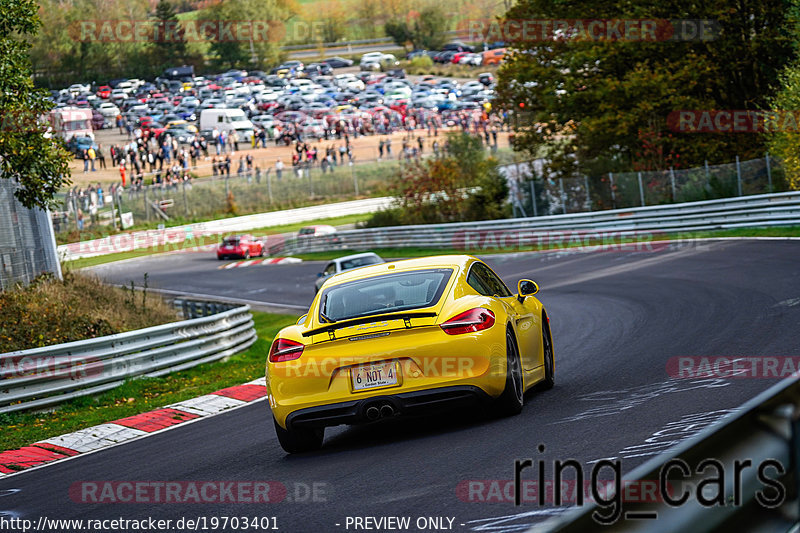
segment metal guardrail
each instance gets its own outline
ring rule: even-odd
[[[800,192],[789,192],[686,203],[549,216],[431,225],[400,226],[342,231],[333,236],[305,237],[288,242],[280,254],[340,250],[365,250],[377,248],[392,248],[415,247],[438,249],[442,248],[473,250],[519,246],[537,243],[537,236],[551,232],[575,231],[582,232],[612,232],[622,236],[653,232],[700,231],[747,227],[764,227],[800,225]]]
[[[0,354],[0,413],[50,406],[73,398],[102,392],[119,386],[127,379],[138,377],[156,377],[227,357],[248,348],[257,338],[249,305],[243,306],[176,299],[175,306],[182,310],[185,320],[138,330],[81,341]]]
[[[530,533],[551,532],[571,533],[596,531],[611,532],[656,531],[660,532],[755,531],[796,531],[800,519],[800,381],[792,377],[781,382],[746,403],[736,412],[709,426],[693,437],[645,463],[625,476],[625,482],[641,486],[641,481],[663,483],[666,490],[658,489],[659,498],[635,498],[648,501],[622,501],[623,512],[620,519],[612,525],[600,525],[593,513],[608,516],[610,512],[593,505],[580,507],[533,527]],[[707,481],[719,477],[719,468],[708,466],[712,462],[718,462],[723,468],[723,505],[702,504],[698,496],[711,501],[719,491],[717,483]],[[778,494],[770,491],[764,478],[780,484],[785,497],[779,502]],[[774,506],[762,505],[756,497],[757,493],[774,501]],[[685,502],[674,506],[663,497],[666,492],[673,502],[688,495]],[[775,461],[781,471],[773,467],[761,469],[769,461]],[[686,472],[676,465],[686,465]],[[738,460],[740,468],[734,466]]]

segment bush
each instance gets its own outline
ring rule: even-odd
[[[95,277],[78,273],[66,272],[62,282],[50,276],[41,276],[28,286],[0,293],[0,353],[27,349],[103,336],[152,326],[177,320],[177,314],[160,297],[149,293],[116,288],[105,284]]]
[[[432,67],[434,63],[432,59],[427,55],[422,55],[414,57],[410,61],[411,67],[424,69]]]

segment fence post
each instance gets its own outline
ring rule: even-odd
[[[186,190],[186,182],[184,179],[182,182],[182,192],[186,217],[188,218],[189,217],[189,213],[187,197]]]
[[[671,181],[672,197],[673,202],[677,201],[676,200],[676,187],[674,169],[673,167],[670,167],[670,177]]]
[[[766,162],[766,166],[768,181],[768,192],[771,193],[773,192],[772,183],[771,169],[770,158],[768,151],[765,155]]]
[[[609,172],[610,190],[611,190],[612,206],[614,208],[616,208],[616,203],[615,190],[613,174],[612,172]]]
[[[706,184],[708,184],[710,181],[710,172],[707,158],[704,162],[705,173],[707,182]]]
[[[268,191],[268,196],[270,204],[274,203],[273,202],[273,199],[271,181],[271,168],[267,168],[266,174]]]
[[[143,205],[146,216],[146,219],[149,223],[150,219],[150,211],[148,207],[147,191],[149,187],[147,186],[143,186]]]
[[[118,214],[120,218],[120,229],[125,229],[121,226],[123,226],[122,221],[122,211],[123,213],[122,198],[123,194],[121,190],[118,187],[117,192],[117,198]]]
[[[589,185],[588,175],[584,175],[584,184],[586,192],[586,196],[585,207],[586,211],[591,211],[591,201]]]
[[[737,154],[736,159],[737,181],[738,192],[738,196],[742,196],[743,195],[742,190],[742,182],[741,169],[739,157]]]
[[[352,161],[350,161],[349,164],[354,185],[355,195],[356,197],[359,196],[359,191],[358,184],[356,176],[354,172],[354,165]]]
[[[538,214],[535,189],[535,181],[533,178],[530,182],[532,205],[533,216],[538,218]]]
[[[646,205],[645,202],[642,179],[642,173],[638,171],[638,182],[640,195],[641,205],[644,206]]]
[[[564,190],[563,178],[559,178],[560,193],[561,197],[562,207],[562,213],[565,214],[567,213],[566,206],[566,196]]]

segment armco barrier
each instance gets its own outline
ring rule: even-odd
[[[657,456],[624,476],[624,481],[632,486],[642,486],[642,481],[659,484],[655,498],[632,497],[638,501],[625,501],[623,488],[619,520],[611,525],[601,525],[597,518],[611,515],[610,508],[602,509],[593,504],[580,507],[532,528],[529,533],[554,532],[564,533],[657,531],[663,533],[727,531],[796,531],[800,516],[798,490],[800,477],[800,381],[792,376],[744,404],[741,408],[684,442]],[[780,483],[783,494],[770,489]],[[612,499],[604,496],[603,503]]]
[[[249,306],[235,306],[210,302],[176,301],[176,306],[182,310],[186,320],[103,337],[27,350],[0,354],[0,413],[48,406],[73,398],[105,391],[121,385],[126,379],[142,376],[155,377],[227,357],[251,346],[257,338]]]
[[[213,236],[230,232],[240,232],[260,228],[311,221],[348,215],[372,213],[390,205],[391,198],[382,197],[358,200],[236,217],[158,230],[146,230],[114,235],[98,239],[58,246],[58,255],[64,260],[71,260],[149,248],[156,246],[176,249],[195,244],[209,244],[201,241],[202,237]]]
[[[550,232],[614,233],[618,235],[640,235],[646,232],[671,232],[713,230],[746,227],[766,227],[800,225],[800,192],[789,192],[686,203],[561,215],[448,224],[403,226],[342,231],[332,236],[306,237],[288,242],[281,253],[288,254],[335,250],[367,250],[371,249],[413,247],[437,249],[482,250],[510,248],[523,248],[541,241],[540,237]]]

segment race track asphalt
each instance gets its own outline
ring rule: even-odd
[[[229,516],[276,517],[279,530],[287,533],[355,531],[346,518],[411,516],[411,531],[435,531],[432,527],[415,528],[419,517],[453,517],[452,531],[519,532],[566,507],[497,501],[491,483],[472,483],[473,491],[459,492],[471,480],[512,480],[515,459],[578,460],[588,471],[599,458],[617,458],[625,473],[776,383],[777,379],[672,378],[666,369],[670,358],[681,356],[800,356],[800,243],[787,241],[733,241],[677,244],[658,251],[585,253],[524,253],[483,257],[513,287],[522,276],[536,280],[551,319],[556,355],[556,388],[528,394],[522,415],[501,419],[474,412],[361,427],[328,429],[323,451],[290,457],[280,449],[264,402],[123,445],[0,480],[0,518],[154,518],[170,519]],[[321,262],[223,269],[212,254],[189,253],[125,261],[92,269],[110,282],[140,284],[145,271],[152,287],[204,295],[235,297],[287,308],[297,314],[313,298],[313,284]],[[76,503],[68,496],[71,484],[89,480],[142,481],[279,481],[287,487],[288,499],[275,504],[166,504]],[[316,484],[317,498],[304,496]]]

